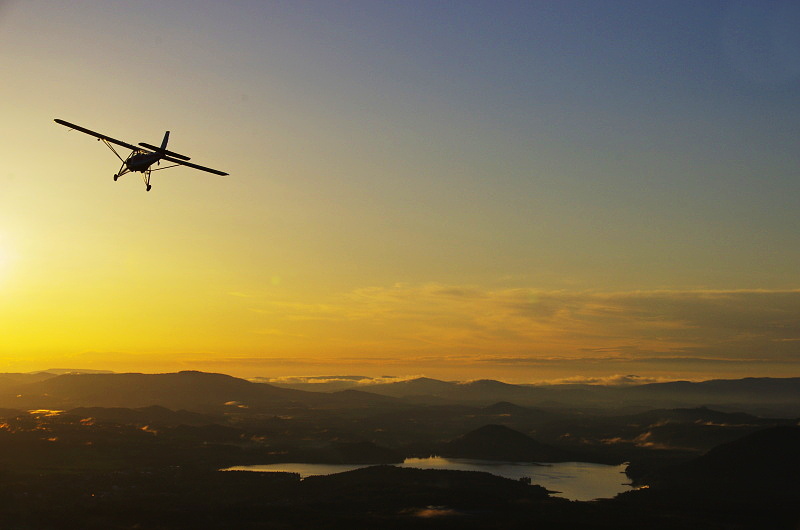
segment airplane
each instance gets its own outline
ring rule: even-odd
[[[188,162],[190,158],[184,155],[173,152],[166,149],[170,134],[167,130],[159,147],[141,141],[138,147],[65,121],[60,119],[53,119],[57,123],[92,136],[105,143],[108,148],[123,162],[119,171],[113,175],[114,182],[123,175],[130,172],[142,172],[147,191],[151,190],[150,178],[151,172],[176,167],[181,165],[222,176],[229,175],[227,173]],[[127,148],[132,151],[124,160],[111,144]],[[173,163],[173,165],[151,169],[152,164],[160,165],[161,159]]]

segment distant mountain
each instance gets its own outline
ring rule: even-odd
[[[511,402],[518,405],[534,406],[545,402],[570,404],[581,403],[585,405],[591,397],[606,391],[606,387],[585,385],[581,386],[571,385],[566,389],[558,385],[546,386],[509,384],[499,381],[486,379],[463,382],[451,382],[422,377],[406,381],[382,384],[366,385],[361,386],[364,391],[407,399],[420,403],[436,404],[455,403],[484,406],[503,401]],[[593,405],[596,400],[591,400]]]
[[[427,378],[387,384],[365,385],[361,389],[374,393],[408,399],[413,397],[416,403],[459,403],[482,406],[504,401],[523,406],[555,408],[619,409],[688,408],[704,406],[720,409],[737,409],[746,412],[783,417],[800,415],[800,378],[748,378],[736,380],[714,380],[702,382],[683,381],[620,386],[586,385],[515,385],[493,380],[480,380],[462,383],[441,381]]]
[[[38,372],[34,373],[0,373],[0,392],[10,391],[21,385],[29,384],[35,382],[55,377],[55,374],[43,372]]]
[[[625,393],[632,398],[638,397],[643,398],[672,399],[699,402],[721,401],[734,403],[739,402],[753,402],[760,403],[793,400],[800,403],[800,378],[745,378],[732,380],[711,380],[700,382],[679,381],[660,383],[653,383],[636,386],[627,387]]]
[[[493,380],[480,380],[465,382],[449,382],[423,377],[405,381],[384,384],[364,385],[362,389],[373,393],[401,398],[415,398],[416,402],[438,403],[447,402],[486,405],[500,401],[508,401],[525,404],[531,404],[550,395],[547,391],[537,387],[510,384]]]
[[[753,415],[739,412],[733,413],[723,412],[704,407],[695,408],[657,409],[625,417],[626,421],[644,425],[663,424],[668,422],[675,423],[689,423],[710,425],[741,426],[755,426],[773,423],[770,421]]]
[[[74,409],[80,407],[91,407],[141,409],[145,407],[159,406],[174,410],[186,410],[196,412],[235,412],[248,409],[252,412],[264,409],[274,412],[279,407],[324,409],[343,408],[355,410],[378,406],[384,407],[401,406],[394,398],[353,390],[331,393],[310,392],[276,387],[263,383],[256,383],[222,374],[185,371],[177,373],[155,374],[127,373],[123,374],[66,374],[23,385],[15,385],[12,392],[0,393],[0,407],[19,409],[47,408],[52,409]]]
[[[396,397],[427,396],[440,396],[446,394],[458,385],[458,383],[448,382],[422,377],[414,379],[384,384],[363,385],[361,389],[372,393]]]
[[[468,433],[442,446],[442,456],[450,457],[505,461],[534,462],[560,462],[572,460],[577,456],[570,452],[538,442],[522,433],[501,425],[486,425]]]
[[[314,396],[316,401],[321,401],[318,407],[324,408],[325,404],[340,407],[344,406],[353,407],[378,406],[384,407],[399,404],[398,400],[390,396],[380,395],[360,390],[349,389],[330,393],[309,393]]]
[[[528,386],[510,384],[494,380],[476,380],[459,384],[451,395],[458,396],[462,399],[468,399],[473,398],[479,401],[486,402],[487,400],[496,401],[504,401],[530,403],[535,400],[542,399],[549,396],[547,390],[542,387]]]
[[[186,371],[178,373],[152,374],[128,373],[124,374],[69,374],[53,377],[17,388],[18,396],[6,396],[1,405],[19,408],[129,407],[136,408],[158,405],[172,409],[202,410],[219,409],[229,405],[258,406],[266,403],[289,402],[305,398],[308,393],[294,390],[276,388],[269,385],[253,383],[226,375],[191,371]]]
[[[524,386],[511,384],[491,379],[482,379],[478,380],[474,380],[460,383],[464,388],[478,389],[484,391],[506,391],[517,392],[526,389]]]
[[[461,383],[422,378],[393,383],[369,385],[359,384],[358,388],[333,392],[314,392],[278,387],[264,383],[256,383],[222,374],[186,371],[172,374],[77,374],[71,373],[55,376],[46,373],[28,374],[0,374],[0,407],[16,409],[35,408],[55,408],[62,409],[89,406],[137,408],[158,405],[177,410],[205,411],[227,407],[274,407],[281,404],[322,409],[341,408],[400,407],[414,405],[438,405],[459,404],[482,407],[504,402],[527,408],[593,411],[613,409],[619,411],[708,407],[724,412],[734,410],[764,417],[800,417],[800,378],[749,378],[737,380],[717,380],[695,383],[686,381],[633,386],[567,385],[516,385],[493,380],[480,380]]]

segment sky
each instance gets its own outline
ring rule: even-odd
[[[248,377],[347,374],[499,379],[516,383],[629,375],[656,380],[800,376],[800,214],[800,4],[790,1],[368,1],[14,1],[0,0],[0,356],[0,373],[62,368],[155,372],[195,369]],[[130,143],[157,143],[171,130],[169,148],[231,175],[224,178],[182,167],[153,173],[150,193],[136,173],[112,181],[120,162],[102,143],[52,122],[57,117]]]

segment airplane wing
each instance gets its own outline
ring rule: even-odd
[[[127,148],[133,151],[140,151],[139,147],[121,141],[76,125],[60,119],[55,119],[54,121],[59,124],[95,137],[102,140]]]
[[[169,156],[162,156],[161,159],[169,161],[181,165],[207,172],[222,176],[226,176],[229,174],[224,172],[210,168],[187,162],[187,161],[179,159]]]

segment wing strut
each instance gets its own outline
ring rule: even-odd
[[[119,159],[124,163],[125,161],[114,148],[106,139],[102,138],[98,138],[98,140],[102,141],[117,157]]]

